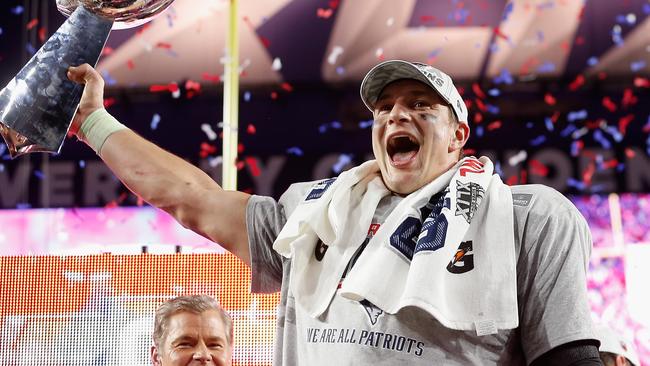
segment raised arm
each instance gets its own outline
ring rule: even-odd
[[[180,224],[217,243],[238,257],[245,263],[250,265],[250,260],[245,217],[246,206],[250,195],[241,192],[224,190],[204,172],[193,165],[146,140],[129,129],[122,129],[109,134],[105,141],[99,145],[80,132],[81,127],[90,115],[94,117],[103,114],[103,95],[104,81],[97,71],[87,64],[69,69],[68,77],[75,82],[86,85],[80,104],[71,128],[71,132],[95,149],[100,157],[119,179],[134,193],[150,204],[165,211],[174,217]],[[100,119],[95,120],[108,126],[111,122]]]

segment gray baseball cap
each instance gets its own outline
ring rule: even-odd
[[[462,98],[454,85],[450,76],[436,68],[426,64],[415,62],[409,62],[401,60],[390,60],[381,63],[372,68],[366,75],[361,84],[360,94],[363,101],[367,108],[372,111],[373,107],[384,88],[391,82],[402,79],[413,79],[424,83],[436,91],[451,107],[459,121],[463,121],[468,122],[468,110]]]
[[[608,352],[617,355],[621,355],[628,359],[629,362],[634,366],[639,366],[640,364],[639,358],[632,343],[622,337],[614,330],[602,324],[595,324],[594,329],[596,333],[596,337],[601,343],[599,349],[600,352]]]

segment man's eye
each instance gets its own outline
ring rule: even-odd
[[[392,105],[388,104],[383,104],[379,106],[378,110],[381,112],[390,111],[392,109]]]
[[[427,104],[425,102],[421,101],[417,101],[413,104],[414,108],[423,108],[427,107]]]
[[[176,347],[180,348],[184,348],[191,347],[190,343],[186,342],[178,343]]]
[[[220,343],[212,343],[214,344],[210,344],[207,346],[211,349],[219,349],[223,348],[223,345]]]

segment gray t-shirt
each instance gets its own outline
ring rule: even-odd
[[[272,249],[272,244],[295,207],[309,192],[314,182],[294,184],[284,193],[279,202],[269,197],[252,196],[247,207],[247,223],[252,269],[252,292],[281,292],[274,358],[274,365],[346,365],[357,364],[394,365],[400,363],[408,365],[525,365],[555,347],[574,340],[593,339],[590,315],[587,301],[586,272],[591,249],[591,237],[585,220],[570,201],[553,189],[540,185],[513,186],[515,243],[517,256],[517,286],[520,327],[513,330],[500,330],[497,334],[477,336],[476,332],[448,329],[423,310],[413,307],[406,308],[393,315],[385,313],[366,301],[359,302],[344,298],[337,292],[328,309],[321,317],[315,319],[306,314],[297,304],[289,288],[291,261],[282,257]],[[380,201],[367,235],[372,235],[400,200],[399,196],[389,196]]]

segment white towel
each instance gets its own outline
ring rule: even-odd
[[[370,241],[342,285],[341,295],[356,300],[365,299],[391,315],[408,306],[416,306],[428,312],[449,329],[474,330],[480,335],[495,333],[497,329],[512,329],[518,326],[516,287],[513,209],[510,189],[493,172],[493,166],[489,159],[468,157],[432,182],[404,198],[389,215]],[[369,161],[312,190],[290,217],[274,244],[274,249],[284,256],[292,258],[291,288],[298,303],[313,317],[321,315],[327,308],[335,293],[344,270],[355,251],[364,240],[373,215],[380,199],[390,193],[383,184],[375,161]],[[324,256],[315,256],[319,237],[328,248]]]

